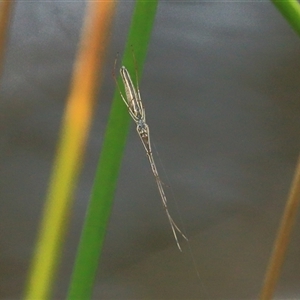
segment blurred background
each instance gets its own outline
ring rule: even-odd
[[[183,253],[179,253],[170,229],[144,149],[133,125],[128,141],[120,175],[112,214],[94,292],[94,299],[238,299],[257,299],[263,282],[263,278],[293,175],[300,147],[300,84],[300,39],[269,1],[253,2],[167,2],[160,2],[155,25],[140,87],[155,148],[154,153],[162,179],[165,183],[170,209],[178,224],[186,230],[190,243],[182,242]],[[38,228],[56,147],[57,140],[84,14],[84,2],[72,2],[20,1],[15,5],[6,54],[0,92],[1,118],[0,176],[1,192],[1,266],[0,299],[21,299]],[[77,190],[70,228],[64,249],[63,260],[53,299],[65,299],[82,223],[90,194],[115,85],[111,75],[117,51],[122,53],[134,2],[120,1],[118,8],[107,56],[104,80],[100,90],[83,170]],[[300,250],[298,221],[295,229],[276,294],[276,299],[300,299]]]

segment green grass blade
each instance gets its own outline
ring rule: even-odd
[[[130,118],[126,107],[120,97],[118,90],[116,90],[104,140],[102,151],[98,165],[92,193],[83,229],[75,263],[68,294],[68,299],[90,299],[92,295],[93,286],[98,266],[107,226],[111,210],[119,171],[130,123]],[[143,63],[145,59],[155,16],[158,1],[137,1],[134,12],[124,55],[122,63],[127,67],[131,73],[134,69],[134,60],[132,55],[131,46],[133,46],[138,68],[138,73],[141,74]]]
[[[115,1],[90,1],[87,5],[79,43],[70,84],[70,90],[67,99],[59,136],[56,153],[50,178],[35,247],[28,271],[28,277],[25,285],[24,300],[43,300],[50,299],[59,267],[66,234],[68,230],[69,218],[74,200],[74,196],[80,173],[92,119],[96,92],[99,87],[99,72],[103,69],[105,53],[110,35],[112,20],[115,9]]]
[[[273,3],[285,18],[294,30],[300,35],[300,5],[298,1],[296,0],[283,0],[285,1],[279,0],[271,0]]]

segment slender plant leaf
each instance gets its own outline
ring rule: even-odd
[[[280,276],[286,255],[292,231],[294,227],[300,202],[300,159],[298,159],[298,163],[296,169],[289,196],[286,203],[281,222],[273,248],[268,267],[265,275],[264,282],[259,300],[272,300],[275,292],[277,283]],[[286,19],[293,29],[300,35],[300,3],[296,0],[283,0],[285,1],[271,0]]]
[[[44,207],[43,213],[34,254],[30,265],[24,298],[28,300],[44,300],[50,298],[52,289],[55,279],[68,226],[68,221],[73,202],[73,197],[80,172],[93,113],[95,94],[99,86],[99,73],[104,63],[104,56],[109,36],[115,5],[114,1],[98,1],[88,3],[79,46],[72,77],[70,92],[63,118],[57,150]]]
[[[68,294],[68,299],[90,299],[93,291],[93,287],[105,236],[107,225],[111,211],[117,180],[126,140],[129,129],[130,119],[127,109],[120,97],[118,90],[116,89],[109,119],[95,178],[91,197],[84,224]],[[138,69],[138,74],[141,74],[143,63],[145,59],[155,16],[158,1],[137,1],[134,12],[122,63],[125,65],[130,72],[134,72],[134,61],[131,48],[133,46]],[[121,87],[120,78],[119,81]]]
[[[14,2],[15,1],[12,0],[8,1],[1,1],[0,4],[0,72],[2,75],[3,64],[5,51],[7,42],[7,38],[9,33],[9,29],[11,20],[11,17],[13,13],[14,6]]]
[[[298,1],[296,0],[271,0],[273,3],[285,18],[291,26],[297,33],[299,36],[300,34],[300,5]]]

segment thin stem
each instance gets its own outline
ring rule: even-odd
[[[6,45],[8,32],[11,16],[13,9],[14,1],[12,0],[2,0],[0,3],[0,73],[2,72],[3,66],[4,56]]]
[[[285,257],[288,246],[290,239],[292,230],[295,222],[300,201],[300,156],[298,162],[296,169],[289,196],[286,205],[282,218],[277,237],[273,249],[273,251],[265,277],[264,283],[260,298],[262,300],[268,300],[272,299],[275,289]]]
[[[296,0],[271,0],[272,2],[277,8],[288,22],[292,28],[296,31],[299,36],[300,34],[300,5],[298,1]]]
[[[49,299],[58,268],[66,232],[68,228],[68,221],[73,202],[73,198],[82,164],[84,152],[92,118],[95,95],[99,85],[98,74],[102,67],[110,30],[110,26],[115,4],[111,1],[89,2],[86,14],[79,47],[73,73],[70,91],[61,128],[57,151],[51,176],[35,250],[31,263],[25,294],[25,299]]]
[[[85,299],[83,300],[91,299],[93,291],[93,287],[105,238],[106,230],[110,215],[119,171],[130,123],[130,118],[117,90],[116,90],[104,139],[100,158],[98,164],[91,197],[88,208],[82,232],[76,259],[73,271],[67,299]],[[137,0],[135,10],[133,16],[123,60],[123,64],[130,65],[130,61],[131,55],[130,46],[134,45],[136,51],[136,55],[140,68],[140,75],[146,55],[156,12],[158,1],[149,1]]]

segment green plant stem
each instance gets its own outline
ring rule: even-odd
[[[126,140],[129,129],[130,119],[127,109],[120,97],[118,90],[116,90],[106,131],[101,155],[99,161],[94,182],[92,193],[85,220],[70,284],[68,295],[68,299],[90,299],[93,291],[93,287],[105,236],[107,225],[111,211],[117,180]],[[131,46],[133,46],[138,69],[138,74],[141,74],[143,63],[145,59],[155,16],[158,1],[137,1],[134,12],[124,55],[122,62],[130,72],[134,72],[134,60],[132,54]]]
[[[297,33],[299,36],[300,34],[300,5],[298,1],[296,0],[271,0],[272,2],[277,8],[285,18],[291,26]]]

